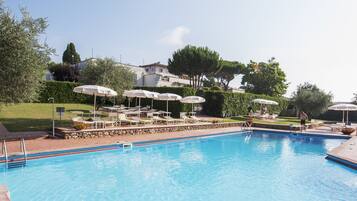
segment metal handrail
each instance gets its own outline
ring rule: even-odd
[[[9,162],[8,161],[8,154],[7,149],[6,142],[7,141],[3,140],[2,145],[2,154],[5,155],[5,163]]]
[[[27,154],[25,142],[24,138],[22,138],[21,141],[21,147],[24,157],[26,163],[27,161]]]
[[[244,131],[248,130],[246,131],[251,131],[251,126],[246,122],[244,122],[242,126],[242,130]]]

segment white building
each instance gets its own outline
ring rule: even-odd
[[[156,62],[158,63],[149,64],[147,65],[137,66],[129,64],[117,63],[117,64],[126,68],[135,74],[135,78],[136,82],[135,86],[137,86],[142,87],[140,86],[149,87],[160,87],[164,86],[173,87],[177,87],[182,86],[189,85],[189,80],[187,79],[183,79],[178,76],[169,73],[167,65],[160,64],[160,62]],[[95,58],[90,58],[92,59],[87,59],[75,65],[77,66],[81,69],[85,68],[87,63],[94,60],[95,62]]]
[[[145,65],[129,69],[130,70],[137,74],[137,81],[136,85],[138,86],[159,87],[165,86],[172,87],[177,87],[182,86],[189,85],[189,80],[180,78],[181,77],[169,73],[168,68],[166,65],[160,64],[160,62],[159,62],[151,64]]]

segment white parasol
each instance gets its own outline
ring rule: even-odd
[[[170,93],[162,93],[164,94],[160,94],[157,96],[158,97],[154,99],[159,100],[167,101],[167,105],[166,108],[168,113],[168,101],[178,101],[182,99],[182,97],[176,94]]]
[[[142,90],[140,89],[138,90],[125,90],[123,94],[123,96],[130,98],[139,98],[139,110],[140,112],[141,98],[151,98],[153,97],[152,93],[154,93],[146,90]],[[130,99],[129,101],[129,108],[130,106]]]
[[[330,110],[341,111],[343,112],[342,122],[344,122],[344,113],[346,110],[347,114],[347,124],[349,120],[348,117],[349,110],[350,111],[357,111],[357,105],[351,104],[337,104],[332,106],[331,105],[328,109]]]
[[[101,86],[95,85],[83,85],[81,86],[75,87],[73,90],[73,92],[90,95],[93,95],[94,97],[94,111],[93,109],[94,114],[93,115],[95,119],[96,103],[96,97],[98,96],[107,97],[111,97],[116,96],[118,95],[116,91],[112,90],[112,89]]]
[[[255,99],[251,102],[258,103],[264,105],[278,105],[278,102],[270,100],[262,99]]]
[[[203,97],[197,96],[187,96],[180,100],[181,103],[188,103],[192,104],[192,114],[194,111],[193,112],[194,108],[193,105],[195,104],[202,103],[206,101]]]

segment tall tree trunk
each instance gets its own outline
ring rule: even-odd
[[[195,77],[194,75],[193,77],[193,88],[195,89],[196,88]]]
[[[198,90],[201,86],[201,75],[198,75]]]

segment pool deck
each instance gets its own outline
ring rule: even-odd
[[[222,133],[242,131],[242,127],[230,127],[226,128],[206,129],[199,130],[184,131],[160,133],[132,135],[125,135],[99,138],[77,139],[70,139],[48,138],[44,137],[35,139],[26,140],[26,146],[29,154],[56,151],[63,151],[77,149],[111,145],[115,144],[120,141],[133,142],[131,143],[156,141],[204,136],[211,135],[215,135],[218,133]],[[355,133],[353,137],[340,146],[328,152],[328,158],[344,164],[356,169],[357,167],[357,137]],[[329,137],[347,137],[337,133],[332,133],[328,130],[314,129],[310,129],[305,132],[292,132],[297,134],[326,136]],[[9,154],[21,151],[20,150],[20,145],[19,141],[8,141],[7,146]],[[262,130],[283,132],[285,133],[290,131],[259,128],[251,128],[255,130]]]
[[[35,153],[49,151],[61,150],[65,150],[97,146],[114,144],[119,141],[125,141],[135,143],[135,142],[152,141],[167,140],[175,138],[200,137],[198,136],[214,135],[218,133],[230,132],[241,131],[241,127],[230,127],[226,128],[207,129],[188,131],[171,132],[163,133],[148,134],[132,135],[126,135],[107,137],[97,138],[75,139],[43,138],[34,139],[26,140],[26,146],[28,153]],[[7,148],[10,155],[13,152],[19,152],[20,148],[19,141],[7,141]]]
[[[341,145],[335,148],[327,153],[327,158],[341,163],[354,169],[357,169],[357,136],[353,136],[352,138],[345,142]]]

